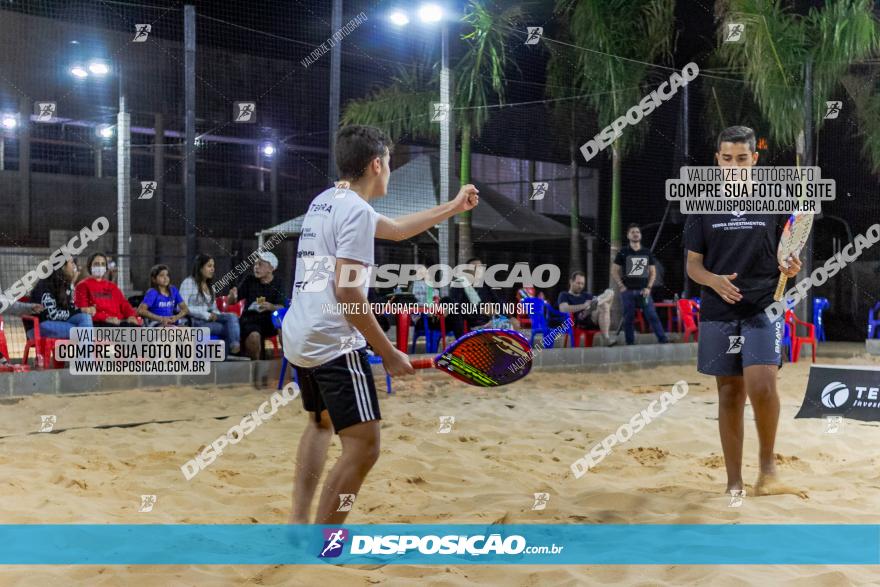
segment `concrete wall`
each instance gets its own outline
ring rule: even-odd
[[[282,361],[269,361],[213,363],[210,374],[197,376],[169,375],[165,376],[147,375],[71,375],[66,369],[17,373],[0,373],[0,398],[41,394],[75,394],[180,385],[249,385],[272,388],[276,387]],[[553,349],[535,354],[533,367],[535,371],[562,369],[569,371],[607,371],[650,367],[662,364],[692,364],[696,361],[697,343],[686,344],[642,345],[605,348],[579,348]],[[379,391],[384,389],[385,372],[381,365],[372,365],[373,371]],[[292,375],[288,370],[287,381]]]

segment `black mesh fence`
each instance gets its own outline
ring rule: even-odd
[[[440,30],[414,21],[402,28],[389,23],[390,2],[345,1],[340,29],[332,25],[331,2],[195,2],[195,149],[186,149],[186,7],[178,2],[46,1],[4,3],[0,10],[0,264],[0,288],[16,282],[78,231],[103,215],[111,221],[110,231],[80,254],[80,259],[99,249],[118,256],[117,126],[121,95],[131,119],[130,200],[121,204],[130,214],[130,296],[146,290],[150,266],[161,261],[171,267],[172,283],[179,283],[190,271],[185,235],[195,230],[198,251],[215,256],[218,278],[230,273],[263,242],[280,233],[272,248],[280,262],[276,277],[290,290],[298,235],[283,225],[304,214],[311,199],[338,178],[329,167],[332,45],[341,45],[340,110],[383,89],[413,82],[405,73],[417,67],[426,73],[412,91],[438,95],[418,113],[390,108],[386,124],[402,117],[430,119],[432,101],[439,101]],[[571,78],[547,82],[548,60],[559,45],[547,41],[528,44],[528,25],[543,25],[546,38],[561,38],[563,26],[549,2],[528,5],[521,19],[506,29],[503,101],[490,88],[482,122],[471,134],[469,172],[492,211],[472,215],[473,252],[485,263],[555,263],[561,268],[562,282],[545,293],[554,300],[572,269],[586,270],[590,289],[597,294],[610,282],[612,164],[609,149],[586,163],[578,148],[600,130],[595,115],[584,105],[585,93]],[[750,119],[746,85],[731,72],[705,65],[705,76],[690,85],[686,113],[682,92],[644,119],[643,141],[620,160],[621,225],[639,222],[663,269],[654,296],[660,300],[696,291],[685,279],[681,213],[667,210],[663,183],[682,165],[710,165],[720,122],[753,124],[760,138],[761,159],[765,164],[794,165],[792,149],[771,143],[761,119]],[[837,181],[838,198],[816,224],[814,264],[823,262],[880,217],[876,179],[863,153],[861,127],[850,99],[841,87],[842,112],[817,132],[817,160],[825,175]],[[880,249],[871,249],[838,277],[815,291],[831,301],[829,331],[834,337],[858,339],[880,286]],[[387,214],[405,210],[406,194],[425,194],[426,205],[439,200],[438,133],[398,132]],[[377,263],[438,262],[437,238],[425,235],[400,243],[378,243]],[[467,25],[458,21],[466,3],[460,2],[449,28],[450,61],[456,69],[468,51]],[[196,215],[186,212],[185,187],[187,158],[195,159]],[[868,63],[857,72],[869,96],[876,95],[875,65]],[[668,65],[651,68],[643,87],[645,94],[671,74]],[[685,30],[702,45],[691,53],[711,49],[711,34]],[[464,117],[473,107],[457,100],[453,114]],[[453,165],[460,172],[462,144]],[[22,344],[24,333],[6,330]],[[679,69],[689,59],[676,55]]]

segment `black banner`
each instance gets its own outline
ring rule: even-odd
[[[804,400],[796,418],[823,418],[830,415],[839,415],[852,419],[866,421],[880,421],[880,368],[864,366],[830,366],[812,365]]]

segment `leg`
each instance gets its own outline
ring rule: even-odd
[[[262,339],[258,331],[251,331],[244,341],[245,354],[253,360],[255,361],[261,359],[262,351]]]
[[[323,410],[320,414],[320,420],[317,422],[313,414],[309,412],[309,422],[300,439],[297,454],[297,461],[294,479],[292,501],[292,511],[288,522],[292,524],[308,524],[311,505],[324,465],[330,441],[333,434],[332,425],[327,411]]]
[[[776,387],[776,380],[778,368],[776,365],[752,365],[744,368],[745,386],[754,411],[759,441],[759,453],[760,473],[755,488],[756,495],[794,494],[806,499],[807,493],[785,485],[778,480],[775,464],[775,442],[780,410],[780,403]]]
[[[652,297],[649,296],[644,305],[644,313],[653,331],[659,342],[663,343],[667,342],[667,338],[657,313]]]
[[[719,399],[718,417],[719,421],[719,429],[727,476],[727,491],[743,489],[742,470],[742,460],[744,429],[744,410],[746,395],[744,380],[743,376],[716,376]]]
[[[220,314],[216,322],[222,325],[222,332],[220,335],[225,341],[228,353],[234,354],[238,354],[241,348],[240,343],[240,331],[238,317],[234,314],[225,312]]]
[[[67,321],[45,321],[40,323],[40,331],[41,337],[50,338],[69,339],[70,335],[70,330],[73,326],[73,324]]]
[[[379,457],[380,437],[380,423],[377,419],[352,425],[339,432],[342,443],[342,454],[328,476],[321,495],[315,522],[317,524],[342,524],[348,515],[347,511],[337,512],[340,503],[339,494],[357,494],[365,478]]]
[[[606,340],[610,339],[611,302],[610,299],[605,303],[598,303],[591,314],[591,318],[594,323],[598,324],[600,329]]]
[[[634,328],[633,324],[635,315],[636,305],[635,295],[639,293],[628,290],[621,293],[621,299],[623,304],[625,337],[627,345],[634,345]]]

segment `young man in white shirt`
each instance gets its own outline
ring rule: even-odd
[[[368,202],[386,194],[390,173],[391,142],[381,130],[365,126],[348,126],[337,132],[336,155],[341,187],[327,189],[313,200],[305,217],[299,242],[291,306],[284,319],[282,331],[285,355],[297,372],[303,404],[311,416],[299,443],[293,491],[293,508],[289,523],[309,524],[309,509],[325,462],[328,447],[334,429],[341,439],[343,453],[327,477],[321,494],[314,524],[342,524],[348,512],[338,510],[343,495],[356,495],[379,455],[380,417],[377,395],[365,349],[367,342],[382,359],[386,372],[395,377],[414,373],[409,357],[392,345],[369,308],[367,297],[370,267],[374,264],[374,238],[398,241],[410,238],[455,215],[474,208],[478,202],[477,190],[471,184],[463,186],[453,201],[393,220],[376,213]],[[327,310],[341,303],[342,313]]]

